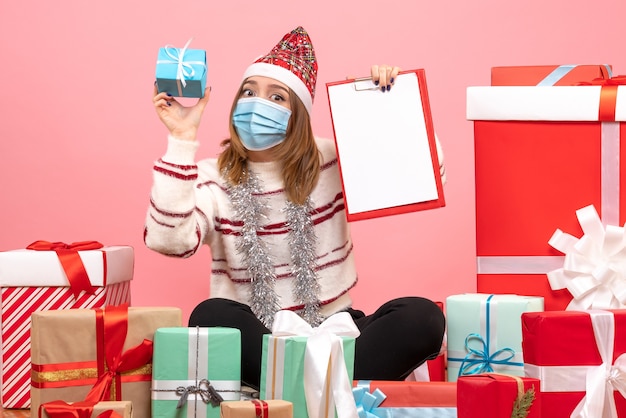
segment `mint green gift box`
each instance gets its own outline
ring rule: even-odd
[[[159,49],[156,66],[156,82],[158,93],[166,92],[175,97],[203,98],[207,81],[206,51],[198,49],[187,49],[191,40],[182,48],[175,48],[169,45]]]
[[[301,418],[308,417],[305,395],[304,364],[308,337],[302,336],[276,337],[266,333],[263,340],[263,347],[260,390],[260,399],[268,400],[273,399],[282,399],[293,403],[293,416]],[[350,382],[353,382],[354,360],[355,338],[341,336],[344,359]]]
[[[225,400],[240,400],[241,378],[241,337],[239,329],[216,327],[171,327],[157,329],[154,338],[153,372],[152,379],[152,418],[220,418],[220,407],[207,401],[210,395],[209,385]]]
[[[495,372],[524,377],[524,368],[522,346],[522,331],[521,316],[523,312],[544,311],[544,297],[526,296],[510,294],[499,295],[476,293],[469,293],[449,296],[446,300],[447,340],[447,381],[457,382],[459,374],[465,375],[486,372]]]

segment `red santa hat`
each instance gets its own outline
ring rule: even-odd
[[[285,84],[300,98],[310,115],[311,113],[317,76],[317,62],[309,34],[300,26],[285,35],[279,43],[266,55],[259,58],[245,70],[243,80],[253,76],[263,76],[272,78]]]

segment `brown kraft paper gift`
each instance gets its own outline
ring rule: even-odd
[[[112,378],[113,383],[104,391],[102,401],[119,400],[133,402],[133,414],[135,418],[151,418],[151,345],[156,328],[182,326],[182,313],[179,308],[169,307],[129,307],[127,317],[127,330],[125,339],[121,332],[97,331],[97,323],[96,316],[104,312],[104,318],[114,317],[107,315],[107,310],[97,309],[81,309],[34,312],[31,318],[31,416],[36,417],[41,404],[53,401],[77,402],[84,401],[98,380],[109,373],[98,373],[99,365],[103,357],[111,356],[111,350],[102,349],[98,351],[98,345],[103,339],[107,341],[123,339],[122,355],[119,369],[121,373]],[[149,347],[149,359],[140,366],[132,369],[123,367],[127,355],[136,352],[139,346],[145,354]]]

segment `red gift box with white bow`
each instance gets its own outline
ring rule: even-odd
[[[522,314],[522,327],[525,376],[541,379],[541,396],[542,416],[553,418],[569,417],[573,412],[586,408],[588,417],[611,417],[626,416],[626,314],[626,310],[614,310],[562,311],[528,312]]]
[[[564,310],[573,297],[566,289],[555,290],[549,284],[547,273],[563,266],[564,258],[562,253],[549,245],[548,241],[557,227],[579,237],[583,233],[575,214],[579,209],[593,204],[605,225],[623,225],[626,220],[626,193],[620,193],[620,183],[626,183],[626,173],[621,162],[626,160],[626,87],[626,76],[617,77],[577,86],[473,86],[467,88],[467,119],[474,122],[476,209],[477,291],[481,293],[514,294],[545,297],[545,310]]]

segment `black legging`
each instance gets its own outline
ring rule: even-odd
[[[438,355],[442,342],[445,329],[445,321],[443,313],[437,305],[428,299],[417,297],[403,297],[387,302],[371,315],[366,315],[361,311],[348,309],[361,333],[355,344],[355,357],[354,380],[403,380],[417,367],[425,361]],[[193,311],[189,320],[189,326],[211,327],[216,326],[240,329],[242,342],[242,383],[258,390],[260,382],[263,334],[272,333],[256,317],[248,306],[231,300],[215,298],[202,301]]]

